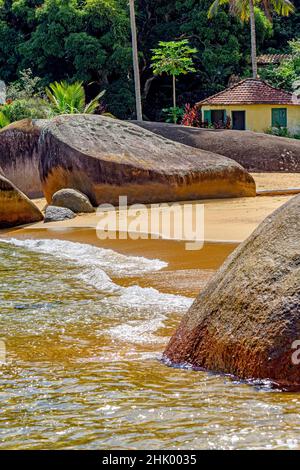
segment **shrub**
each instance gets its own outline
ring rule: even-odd
[[[185,112],[182,120],[182,124],[185,126],[196,127],[203,127],[203,124],[201,120],[201,114],[198,110],[196,106],[191,106],[190,104],[186,104],[185,107]]]
[[[19,78],[17,81],[13,82],[8,85],[6,94],[8,99],[17,100],[27,100],[32,98],[37,97],[41,98],[43,94],[43,90],[41,86],[41,78],[33,76],[32,70],[29,68],[22,70],[19,74]]]
[[[228,115],[225,122],[221,120],[213,124],[213,127],[216,129],[230,129],[231,127],[231,119]]]
[[[11,123],[10,122],[9,119],[6,117],[4,113],[0,111],[0,128],[2,128],[6,126]]]
[[[26,118],[42,118],[46,117],[46,111],[45,106],[46,106],[45,102],[36,100],[17,100],[7,104],[3,105],[1,111],[8,117],[11,122],[17,121]]]
[[[168,108],[164,108],[162,111],[164,120],[168,123],[174,123],[178,124],[182,120],[184,113],[184,108],[180,107],[170,107]]]
[[[44,100],[40,99],[31,99],[29,100],[16,100],[14,101],[8,100],[4,105],[0,106],[1,119],[0,120],[0,128],[4,127],[10,123],[23,119],[28,118],[36,119],[48,117],[48,109],[47,104]]]
[[[285,127],[271,127],[266,130],[265,133],[281,137],[289,138],[300,139],[300,134],[295,134],[289,131],[289,129]]]

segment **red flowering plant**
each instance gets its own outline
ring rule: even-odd
[[[201,119],[201,115],[196,106],[191,106],[190,104],[186,104],[185,107],[185,112],[182,120],[182,124],[185,126],[196,127],[201,127],[202,125]]]
[[[215,129],[231,129],[231,118],[228,116],[227,115],[225,122],[221,120],[217,122],[215,122],[213,126],[214,126]]]

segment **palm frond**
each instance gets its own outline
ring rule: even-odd
[[[107,90],[103,90],[92,100],[84,107],[84,113],[90,114],[94,112],[96,110],[100,103],[99,104],[100,97],[101,99],[104,95],[106,91]]]
[[[8,117],[1,111],[0,112],[0,128],[2,128],[10,124],[10,121]]]
[[[91,102],[86,105],[85,102],[86,99],[84,87],[82,82],[75,82],[70,84],[65,81],[60,82],[55,82],[51,84],[46,89],[46,94],[50,102],[54,114],[64,114],[93,113],[99,105],[99,99],[104,95],[105,91],[101,91]]]
[[[209,19],[213,18],[217,13],[219,9],[220,5],[220,0],[215,0],[211,5],[208,11],[208,13],[207,15]]]
[[[295,8],[293,4],[290,0],[269,0],[269,5],[270,9],[272,9],[278,14],[282,16],[288,16],[295,11]]]

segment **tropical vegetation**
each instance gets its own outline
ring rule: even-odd
[[[50,103],[50,107],[54,114],[76,114],[80,113],[87,114],[93,114],[100,105],[100,98],[105,94],[105,90],[101,91],[97,96],[88,103],[86,103],[86,97],[84,88],[82,82],[76,82],[69,85],[65,80],[59,83],[57,82],[52,83],[46,89],[46,94]]]
[[[39,100],[44,97],[46,88],[52,83],[65,81],[69,84],[82,81],[86,95],[86,102],[90,101],[102,91],[106,89],[105,100],[107,110],[119,118],[135,118],[135,101],[130,22],[128,0],[0,0],[0,77],[8,86],[8,97],[16,101],[31,98],[34,102],[34,113],[39,115],[45,111]],[[251,51],[250,30],[237,17],[228,14],[229,8],[225,4],[210,21],[206,16],[213,0],[135,0],[143,108],[144,119],[158,120],[163,118],[162,110],[172,106],[172,81],[166,73],[156,74],[151,66],[153,50],[159,48],[160,41],[166,43],[187,40],[190,48],[197,50],[193,57],[194,72],[177,76],[176,83],[176,106],[182,109],[187,102],[192,104],[213,93],[220,91],[226,87],[231,76],[236,75],[242,78],[251,74]],[[261,2],[255,1],[256,48],[258,53],[290,53],[292,44],[300,38],[300,0],[294,0],[295,13],[283,18],[275,12],[270,23]],[[277,65],[275,81],[290,89],[291,79],[281,80],[295,66],[288,62],[277,74]],[[22,79],[31,68],[30,89],[23,90]],[[275,3],[269,1],[262,3],[276,6],[284,0]],[[271,72],[266,78],[272,81]]]
[[[237,17],[243,22],[250,21],[251,49],[252,74],[253,78],[257,78],[258,73],[257,62],[257,51],[256,28],[256,15],[261,14],[260,6],[263,10],[267,19],[271,21],[273,12],[281,16],[288,16],[294,12],[294,4],[289,0],[214,0],[208,11],[208,17],[211,18],[218,12],[218,10],[221,5],[228,5],[229,9],[229,13]]]
[[[90,114],[95,113],[97,110],[99,114],[104,114],[105,108],[100,101],[101,97],[105,94],[105,90],[102,91],[93,99],[86,104],[86,97],[84,88],[82,82],[76,82],[69,84],[65,81],[52,83],[43,91],[34,85],[39,83],[38,80],[32,78],[32,74],[30,68],[21,74],[20,81],[15,83],[8,91],[9,97],[4,104],[0,105],[0,129],[13,122],[26,118],[49,118],[55,115],[62,114],[79,114],[77,113]],[[13,100],[12,96],[17,98]]]
[[[193,64],[193,55],[197,54],[197,49],[190,47],[187,39],[179,41],[170,41],[168,42],[160,41],[157,48],[152,50],[153,54],[151,60],[151,64],[154,74],[159,75],[165,74],[172,76],[173,96],[173,120],[176,125],[177,119],[178,109],[176,105],[176,77],[187,74],[190,72],[197,72]]]
[[[289,46],[288,51],[290,56],[279,65],[271,65],[263,70],[261,72],[261,77],[265,79],[271,84],[276,87],[282,88],[296,93],[300,95],[300,38],[288,42]]]

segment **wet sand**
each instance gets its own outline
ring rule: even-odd
[[[54,238],[89,244],[106,248],[110,248],[124,254],[140,256],[152,259],[157,258],[167,262],[169,266],[160,272],[148,274],[140,278],[131,277],[129,273],[124,279],[118,279],[118,283],[127,286],[136,283],[143,287],[153,287],[163,292],[169,292],[195,296],[204,286],[216,270],[225,260],[235,247],[249,236],[262,220],[287,201],[293,196],[262,196],[254,198],[216,199],[177,203],[174,210],[180,212],[183,206],[191,208],[197,204],[204,204],[204,246],[201,250],[193,251],[186,250],[186,242],[181,240],[155,239],[148,238],[140,239],[112,239],[100,240],[97,235],[96,228],[100,217],[96,214],[84,214],[70,220],[45,224],[39,223],[26,227],[11,230],[1,234],[10,237],[33,238]],[[256,181],[258,190],[273,189],[287,189],[293,187],[300,187],[300,175],[296,174],[268,173],[253,174]],[[43,198],[35,201],[40,208],[44,208],[46,203]],[[149,219],[149,211],[145,208],[142,217],[145,221]],[[187,222],[192,223],[192,210]]]
[[[235,243],[205,243],[201,250],[193,251],[186,250],[185,242],[173,240],[150,239],[126,240],[99,240],[95,229],[89,228],[63,228],[33,229],[29,228],[11,231],[2,236],[26,239],[30,238],[39,239],[58,239],[81,243],[85,243],[113,250],[123,254],[144,257],[151,259],[159,259],[169,264],[161,271],[149,273],[139,277],[133,276],[128,273],[124,278],[112,278],[118,285],[128,286],[137,284],[142,287],[153,287],[162,292],[178,294],[195,297],[214,273],[236,247]]]

